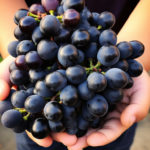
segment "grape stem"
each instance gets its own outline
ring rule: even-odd
[[[30,113],[29,111],[27,115],[23,117],[24,120],[28,120],[29,115],[30,117]]]
[[[94,71],[97,71],[95,72],[102,70],[100,69],[101,63],[100,62],[96,62],[98,63],[94,66],[93,67],[93,63],[91,59],[89,60],[90,64],[90,67],[89,68],[85,68],[87,74],[89,74]]]
[[[28,16],[35,17],[33,18],[38,18],[39,16],[34,14],[30,12],[28,12]]]
[[[102,26],[100,25],[99,24],[97,28],[98,30],[102,29]]]
[[[13,108],[16,110],[20,112],[21,113],[26,113],[28,111],[26,109],[22,108]]]
[[[54,16],[54,10],[51,10],[49,11],[50,15]]]

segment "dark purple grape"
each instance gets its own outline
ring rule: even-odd
[[[49,98],[53,96],[53,92],[49,90],[44,81],[38,81],[35,86],[35,90],[34,94],[36,94],[45,98]]]
[[[49,120],[48,122],[50,130],[53,132],[60,132],[64,131],[65,128],[64,127],[63,123],[60,121],[56,121],[58,122],[51,121]]]
[[[15,62],[16,66],[20,69],[26,70],[27,69],[27,65],[25,61],[25,55],[19,55],[18,57],[17,55]]]
[[[71,85],[66,86],[61,92],[60,95],[60,99],[62,102],[64,104],[68,106],[74,106],[77,102],[79,100],[78,97],[77,89],[73,86]]]
[[[106,115],[108,111],[108,104],[106,100],[103,96],[99,95],[96,95],[96,96],[91,99],[92,100],[87,101],[87,107],[90,113],[97,117],[102,117]]]
[[[24,105],[26,110],[31,113],[40,113],[43,109],[45,105],[45,101],[41,96],[37,95],[33,95],[29,96],[26,100]]]
[[[87,80],[88,88],[93,91],[95,92],[99,92],[103,91],[106,87],[107,85],[107,81],[104,75],[100,73],[96,72],[92,72],[88,77]]]
[[[127,61],[129,65],[128,70],[129,71],[127,71],[130,76],[132,77],[136,77],[140,75],[141,75],[142,71],[143,73],[143,68],[141,64],[137,61],[132,59],[128,60]]]
[[[117,63],[118,62],[120,57],[120,53],[117,47],[115,46],[102,46],[99,50],[97,54],[97,58],[99,62],[103,65],[108,67],[113,65]]]
[[[20,125],[20,124],[22,121],[22,116],[20,112],[16,110],[12,109],[9,110],[5,111],[7,112],[4,112],[1,118],[2,125],[8,128],[13,128],[19,125]]]
[[[48,86],[51,91],[57,92],[61,90],[67,85],[67,81],[65,77],[60,73],[56,71],[54,72],[53,72],[49,74],[46,76],[45,81],[46,85]]]
[[[65,0],[64,3],[63,7],[65,11],[68,9],[74,9],[80,12],[81,11],[83,10],[85,4],[85,0]]]
[[[110,67],[113,68],[119,68],[126,72],[127,71],[129,66],[127,61],[125,60],[120,60],[114,65]]]
[[[54,101],[51,101],[47,103],[44,108],[44,115],[48,120],[55,121],[60,121],[62,119],[63,115],[61,106],[58,102]]]
[[[117,44],[117,48],[119,49],[120,53],[120,57],[121,59],[125,59],[129,58],[132,54],[133,53],[133,49],[130,43],[125,41],[123,42],[121,42]]]
[[[13,41],[11,42],[10,42],[7,49],[8,49],[8,52],[11,56],[16,57],[17,57],[16,48],[19,43],[19,41]]]
[[[14,70],[13,70],[10,75],[10,79],[12,83],[16,85],[20,85],[24,84],[28,82],[28,76],[27,72],[20,70],[16,70],[18,69]]]
[[[25,16],[24,18],[20,19],[19,24],[19,26],[22,32],[29,33],[31,33],[35,28],[38,24],[37,22],[33,17],[29,16]]]
[[[17,55],[24,55],[31,51],[35,51],[36,49],[36,47],[32,41],[28,40],[24,40],[22,41],[18,44],[16,49],[17,53]]]
[[[92,26],[91,26],[88,31],[90,35],[90,41],[93,42],[98,42],[99,38],[100,32],[96,27]]]
[[[77,31],[73,32],[71,39],[72,41],[72,45],[73,44],[79,48],[82,48],[88,45],[90,41],[90,37],[89,33],[85,30],[79,29],[80,30],[75,30]]]
[[[25,57],[26,64],[27,64],[29,68],[33,69],[40,68],[42,64],[42,60],[41,59],[36,51],[31,51],[27,53]]]
[[[48,61],[54,60],[56,58],[58,50],[58,47],[56,43],[52,41],[46,40],[41,40],[38,45],[37,47],[37,51],[39,55],[43,60]]]
[[[26,16],[27,16],[28,12],[28,10],[24,9],[20,9],[15,13],[14,20],[17,25],[18,25],[21,18],[22,18]]]
[[[40,139],[42,139],[48,136],[49,132],[50,132],[49,129],[47,120],[43,118],[37,118],[34,122],[32,127],[32,131],[31,132],[34,137]]]
[[[82,83],[78,86],[78,91],[80,98],[84,100],[88,100],[92,98],[94,96],[94,92],[89,89],[87,83],[87,81],[86,81]]]
[[[10,74],[13,70],[18,70],[20,69],[16,66],[15,61],[12,61],[10,65],[9,66],[9,70]]]
[[[108,30],[104,30],[100,35],[99,38],[99,42],[102,46],[104,45],[108,46],[106,45],[116,45],[117,41],[117,37],[116,33],[112,30],[110,29],[106,29]]]
[[[73,84],[77,85],[81,83],[85,80],[86,80],[86,73],[85,69],[81,66],[77,65],[77,66],[68,67],[66,70],[66,76],[69,82]]]
[[[65,26],[68,27],[72,27],[76,26],[79,22],[80,20],[80,16],[79,12],[75,11],[77,10],[71,9],[67,9],[69,10],[66,10],[63,16],[63,21]]]
[[[17,26],[14,31],[14,34],[15,38],[19,40],[19,41],[26,40],[30,40],[31,39],[31,35],[29,33],[25,33],[20,30],[19,26]]]
[[[60,47],[60,48],[58,52],[58,57],[59,63],[65,67],[67,67],[75,65],[79,62],[77,62],[78,58],[78,54],[79,56],[78,51],[75,46],[74,46],[70,44]]]
[[[43,6],[48,13],[50,10],[56,10],[59,4],[59,1],[57,0],[43,0],[41,1]]]
[[[51,36],[55,36],[59,34],[60,30],[60,23],[58,19],[54,16],[50,15],[48,15],[43,18],[42,19],[40,22],[40,29],[42,33],[50,37]]]
[[[46,12],[44,8],[41,4],[32,4],[29,9],[29,12],[34,13],[32,14],[37,14],[46,13]]]
[[[113,69],[108,69],[110,70],[106,71],[105,76],[107,80],[107,83],[108,87],[112,88],[113,89],[118,89],[123,88],[127,85],[128,81],[128,79],[126,73],[122,70],[118,68],[111,68]]]

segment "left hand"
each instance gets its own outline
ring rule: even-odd
[[[90,130],[84,137],[79,138],[75,144],[71,146],[67,146],[69,150],[81,150],[86,147],[89,146],[103,146],[112,142],[115,140],[136,122],[137,122],[145,118],[145,117],[148,113],[150,106],[150,91],[149,93],[150,87],[150,78],[146,72],[145,70],[140,76],[134,79],[134,84],[132,88],[127,90],[125,90],[123,100],[117,105],[117,109],[110,113],[106,118],[103,128],[94,130]]]

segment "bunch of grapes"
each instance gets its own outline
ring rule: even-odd
[[[85,5],[85,0],[63,0],[60,2],[57,0],[42,0],[42,4],[33,4],[28,10],[24,9],[18,10],[14,17],[14,21],[17,25],[14,31],[14,35],[18,41],[12,41],[8,47],[8,51],[15,59],[9,67],[11,84],[16,86],[16,90],[12,89],[9,96],[6,100],[0,102],[0,107],[1,121],[4,126],[11,129],[15,132],[19,133],[27,130],[33,134],[33,136],[40,139],[45,137],[52,132],[66,132],[80,137],[86,134],[89,128],[97,128],[101,127],[108,113],[115,109],[116,104],[120,102],[123,98],[123,90],[131,88],[134,83],[132,77],[137,77],[142,73],[143,69],[141,64],[134,59],[142,55],[144,51],[144,47],[142,43],[136,40],[128,42],[125,41],[118,43],[116,33],[111,29],[115,23],[115,18],[113,14],[107,11],[100,13],[90,12]]]

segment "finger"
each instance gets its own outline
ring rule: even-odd
[[[87,144],[91,146],[103,146],[110,143],[118,138],[126,129],[123,125],[122,127],[122,125],[119,118],[114,118],[112,119],[107,121],[103,127],[103,128],[98,130],[98,131],[91,133],[87,138]]]
[[[74,146],[70,146],[69,145],[68,150],[82,150],[84,148],[88,146],[86,140],[86,136],[79,138],[78,139],[76,143],[77,144],[72,145]]]
[[[34,137],[33,136],[30,132],[26,131],[27,134],[30,138],[32,140],[40,146],[44,147],[48,147],[52,145],[53,141],[51,137],[49,136],[45,137],[47,138],[41,139],[37,139]]]
[[[70,135],[64,132],[59,132],[61,133],[52,133],[51,135],[53,139],[57,141],[62,143],[67,146],[71,146],[75,144],[77,141],[77,137],[74,135]]]
[[[13,57],[9,56],[7,58],[2,61],[2,63],[0,63],[0,79],[2,79],[6,81],[8,83],[10,83],[9,74],[10,76],[9,70],[9,66],[14,59]]]
[[[8,83],[4,80],[0,79],[0,100],[5,100],[8,96],[10,92],[10,87]]]
[[[133,88],[134,89],[135,89],[130,96],[130,103],[125,109],[122,113],[121,117],[121,121],[123,125],[128,126],[134,122],[142,120],[148,113],[150,105],[150,96],[149,92],[150,86],[149,81],[150,83],[149,75],[148,77],[147,73],[143,72],[143,75],[139,81],[138,77],[135,81],[135,84]]]

